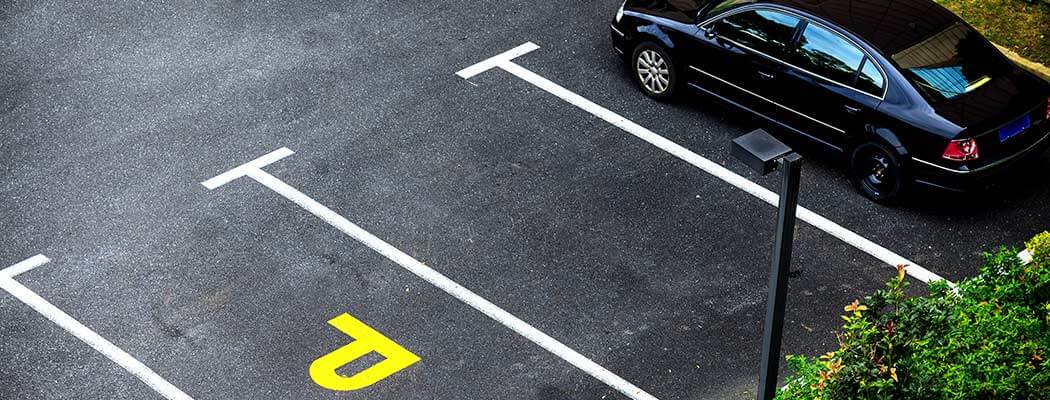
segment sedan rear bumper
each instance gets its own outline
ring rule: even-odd
[[[1044,129],[1043,138],[1029,147],[1017,153],[1005,158],[1000,162],[992,166],[972,171],[963,171],[953,170],[926,162],[912,159],[911,164],[914,179],[916,183],[956,192],[967,192],[987,189],[1008,180],[1011,173],[1031,160],[1038,157],[1050,147],[1050,129]]]

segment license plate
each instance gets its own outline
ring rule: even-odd
[[[1027,115],[999,129],[999,136],[1000,142],[1004,142],[1022,132],[1031,126],[1031,121],[1030,116]]]

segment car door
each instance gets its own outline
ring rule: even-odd
[[[776,59],[785,56],[801,19],[769,8],[751,7],[734,11],[703,24],[693,42],[694,47],[686,50],[688,63],[685,76],[688,82],[695,88],[724,99],[763,115],[770,116],[775,112],[775,106],[768,96],[781,90],[780,78],[785,66]]]
[[[786,78],[782,84],[783,92],[776,94],[775,100],[784,106],[780,117],[801,132],[843,150],[850,141],[850,136],[862,131],[875,117],[875,111],[884,96],[885,77],[881,69],[871,57],[850,39],[826,26],[806,20],[789,59],[791,66],[784,74]]]

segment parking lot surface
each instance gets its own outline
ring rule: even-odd
[[[754,398],[775,211],[766,201],[499,67],[465,79],[455,73],[529,41],[539,47],[514,59],[515,64],[716,164],[775,192],[777,179],[756,176],[729,156],[729,140],[761,126],[757,121],[696,95],[668,105],[651,101],[638,92],[608,42],[608,24],[618,1],[363,2],[322,1],[93,3],[8,1],[0,9],[0,270],[40,254],[51,260],[11,278],[191,398],[612,399]],[[838,159],[804,148],[801,205],[846,230],[951,281],[972,275],[980,253],[999,245],[1018,245],[1050,223],[1050,186],[1035,176],[1016,176],[1001,190],[966,196],[922,191],[902,207],[888,208],[868,202],[851,188]],[[174,397],[99,350],[9,289],[0,293],[0,399],[140,399]],[[877,288],[895,274],[892,264],[809,222],[798,227],[784,342],[785,353],[820,353],[833,348],[842,305]],[[360,390],[336,392],[317,383],[310,373],[311,363],[354,340],[327,322],[345,312],[421,359]],[[245,176],[211,189],[201,183],[282,148],[291,152],[260,169],[302,195],[297,197]],[[349,377],[383,360],[373,352],[337,370]],[[1045,153],[1029,171],[1045,171],[1050,159]]]

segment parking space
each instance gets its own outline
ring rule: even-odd
[[[536,4],[521,2],[220,2],[201,7],[177,2],[135,6],[13,1],[0,7],[0,84],[6,93],[0,102],[0,197],[0,269],[42,253],[52,261],[15,276],[15,280],[192,398],[553,398],[753,398],[775,210],[762,197],[762,188],[776,189],[776,180],[754,176],[728,157],[728,142],[759,124],[700,97],[669,105],[652,102],[636,91],[608,44],[608,22],[617,0]],[[784,348],[789,353],[818,353],[833,347],[842,305],[878,287],[892,275],[896,255],[952,280],[972,274],[975,254],[991,244],[1017,244],[1050,222],[1045,206],[1050,188],[1023,176],[1008,190],[966,199],[930,193],[902,208],[873,206],[852,190],[835,160],[805,151],[802,202],[813,214],[798,228]],[[174,398],[101,353],[9,291],[0,296],[0,398]],[[311,374],[311,364],[356,340],[327,322],[345,312],[418,358],[357,391],[330,390]],[[528,41],[540,47],[513,62],[561,90],[498,68],[463,79],[456,72]],[[257,174],[203,185],[209,178],[281,149]],[[384,359],[373,352],[348,361],[336,374],[356,377]],[[704,160],[654,144],[645,130]]]

